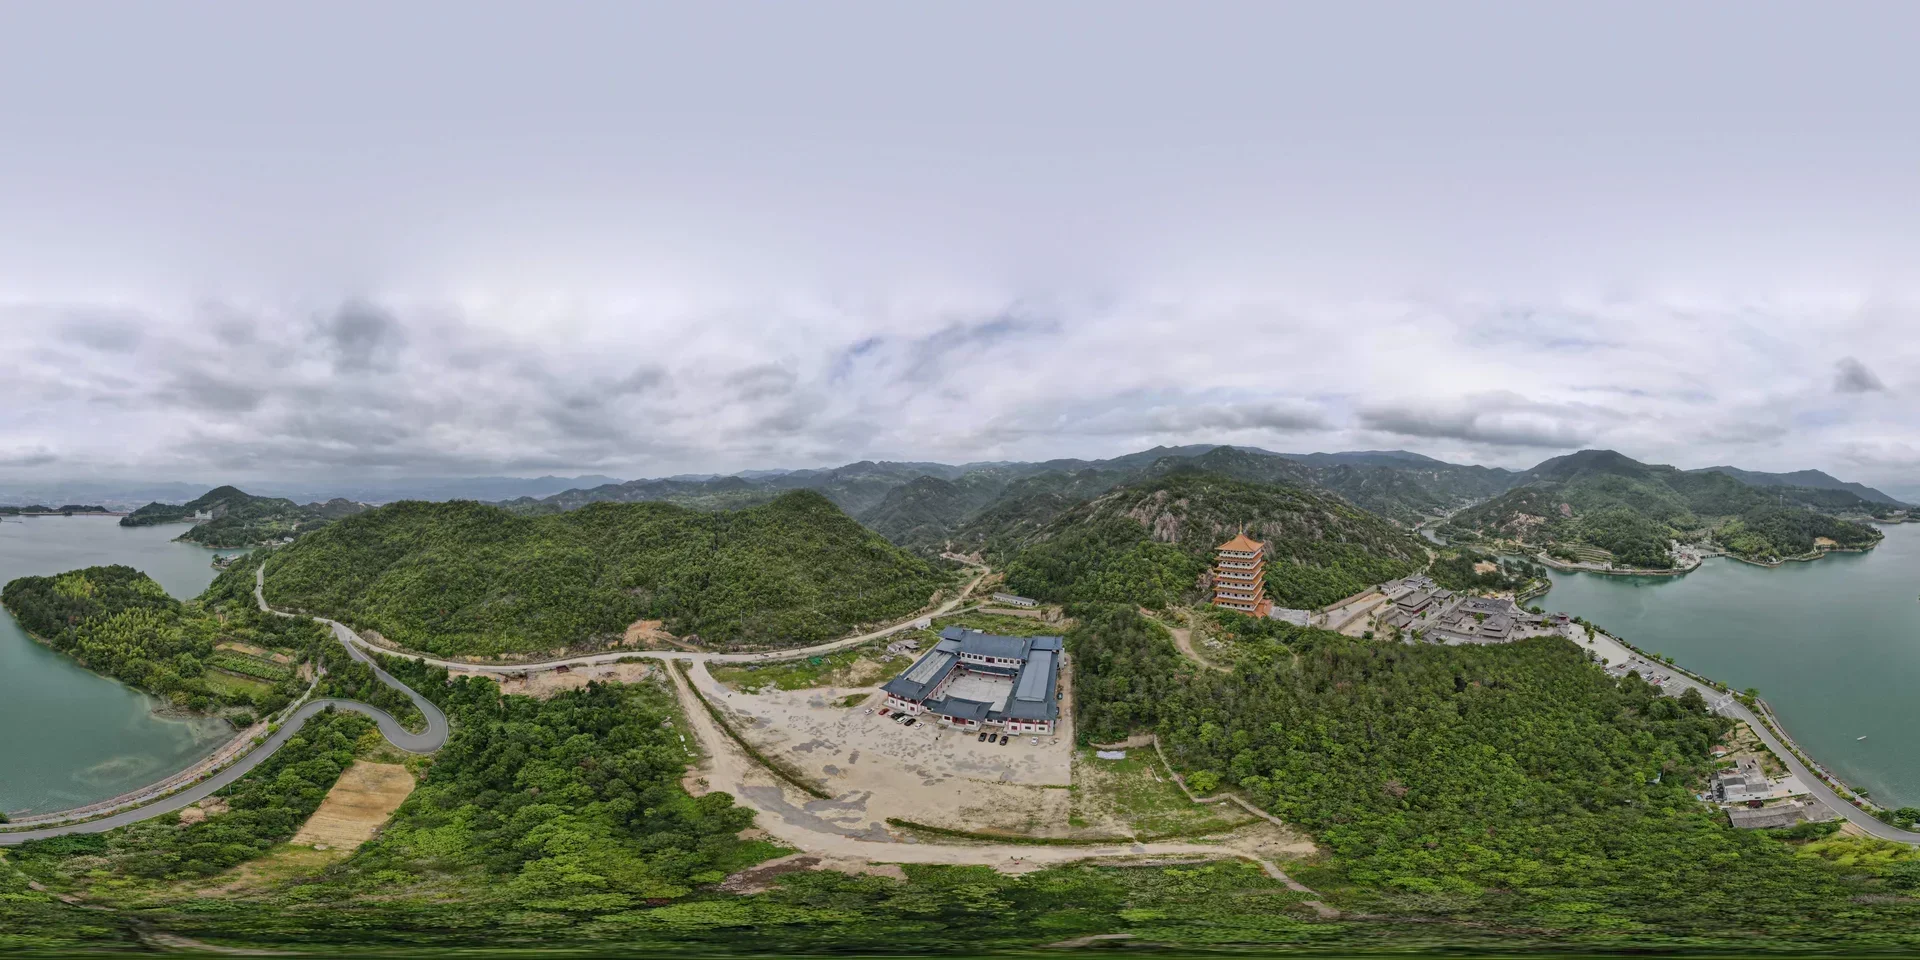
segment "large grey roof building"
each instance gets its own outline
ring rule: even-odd
[[[969,730],[985,725],[1006,727],[1010,732],[1054,733],[1059,714],[1057,685],[1064,640],[1059,636],[1007,637],[959,627],[949,627],[942,631],[939,643],[900,674],[882,686],[889,708],[916,715],[928,714],[951,726]]]

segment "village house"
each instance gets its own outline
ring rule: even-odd
[[[1739,762],[1734,764],[1733,769],[1721,774],[1713,779],[1713,796],[1722,803],[1745,803],[1752,800],[1764,800],[1773,795],[1773,784],[1767,782],[1767,776],[1760,771],[1760,761],[1750,757],[1742,757]]]
[[[993,601],[1010,606],[1028,608],[1038,606],[1038,600],[1008,593],[997,592],[990,595]]]
[[[996,727],[1011,733],[1054,734],[1059,716],[1058,678],[1064,639],[1058,636],[1009,637],[953,626],[942,631],[940,641],[898,676],[883,685],[886,707],[911,715],[931,717],[948,726],[966,730]]]
[[[1743,829],[1776,829],[1790,827],[1810,819],[1807,805],[1797,802],[1789,802],[1781,804],[1758,807],[1738,806],[1727,809],[1727,814],[1730,826]]]

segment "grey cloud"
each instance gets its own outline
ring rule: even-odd
[[[99,351],[118,353],[130,353],[140,346],[143,336],[139,316],[128,313],[86,310],[70,314],[60,328],[63,338]]]
[[[1834,385],[1835,391],[1841,393],[1861,393],[1885,391],[1885,386],[1878,376],[1857,359],[1850,356],[1837,361]]]
[[[61,457],[43,448],[26,450],[0,451],[0,468],[31,468],[49,465],[59,461]]]
[[[1358,414],[1358,422],[1365,428],[1410,437],[1459,440],[1501,446],[1564,448],[1582,446],[1592,441],[1597,432],[1591,424],[1535,406],[1489,405],[1478,410],[1471,399],[1466,404],[1447,408],[1411,404],[1381,405],[1364,408]]]
[[[794,372],[776,364],[762,364],[738,371],[727,378],[726,383],[733,390],[733,401],[750,403],[785,396],[791,393],[798,383],[798,377]]]
[[[394,360],[392,353],[407,342],[406,333],[396,317],[384,307],[366,301],[354,300],[344,304],[320,323],[320,332],[330,346],[335,368],[339,372],[354,372],[372,369],[391,369]]]
[[[267,388],[230,379],[205,369],[197,369],[178,376],[173,383],[152,395],[150,399],[172,406],[182,406],[216,413],[237,414],[253,410],[258,407],[268,394]]]
[[[1176,433],[1214,429],[1229,430],[1263,429],[1283,432],[1324,429],[1332,424],[1322,409],[1305,403],[1256,402],[1239,404],[1215,404],[1154,410],[1137,420],[1137,430],[1161,433]]]

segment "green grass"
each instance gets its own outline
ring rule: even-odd
[[[1067,625],[1063,623],[1048,623],[1039,618],[985,613],[970,611],[934,619],[931,630],[917,632],[937,638],[939,631],[949,626],[958,626],[1006,636],[1050,636],[1063,634]],[[921,649],[927,649],[924,641]]]
[[[257,657],[235,651],[223,650],[215,653],[208,661],[208,666],[227,672],[270,682],[281,680],[291,676],[293,671],[290,667],[265,658]]]
[[[709,664],[709,672],[717,681],[747,692],[753,692],[769,687],[785,691],[805,689],[833,685],[837,676],[845,674],[861,656],[876,657],[893,638],[830,654],[766,663],[731,665]]]
[[[1102,760],[1094,758],[1091,751],[1082,751],[1076,763],[1072,815],[1089,823],[1098,818],[1116,818],[1126,823],[1139,835],[1198,835],[1228,831],[1252,821],[1252,816],[1229,804],[1197,804],[1187,798],[1149,749],[1132,749],[1124,760]]]
[[[224,696],[240,695],[249,697],[271,691],[274,686],[266,681],[225,673],[215,670],[208,670],[203,677],[206,685],[212,690]]]

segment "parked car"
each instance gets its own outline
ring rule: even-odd
[[[1010,742],[1010,736],[1002,734],[998,739],[998,743],[1001,745],[1005,745]]]
[[[894,717],[894,722],[899,723],[911,719],[907,714],[899,714]]]
[[[1031,743],[1037,747],[1038,741],[1037,737],[1031,738]]]
[[[977,742],[983,742],[987,739],[988,735],[985,731],[982,731],[977,738]]]
[[[915,718],[909,717],[905,722],[904,726],[913,726],[917,722]]]
[[[878,715],[884,717],[889,716],[891,712],[891,708],[883,708],[879,711]]]

